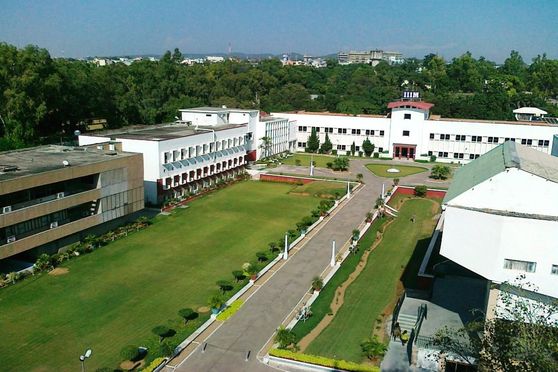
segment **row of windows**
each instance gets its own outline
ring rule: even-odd
[[[515,270],[533,273],[536,271],[536,262],[518,260],[506,259],[504,261],[504,269]],[[551,274],[558,275],[558,265],[554,264],[551,268]]]
[[[335,128],[335,133],[340,134],[345,134],[360,135],[373,136],[375,135],[384,136],[385,132],[384,130],[378,130],[380,131],[372,130],[351,129],[343,128]],[[298,132],[308,132],[310,127],[310,131],[315,128],[316,133],[320,133],[321,127],[316,127],[298,126]],[[334,133],[334,128],[324,127],[323,129],[323,133]],[[375,133],[378,132],[378,134]]]
[[[170,152],[164,152],[163,157],[163,163],[165,164],[176,161],[187,159],[214,152],[223,150],[242,145],[244,142],[244,138],[241,136],[219,141],[208,143],[210,144],[197,145],[193,147],[183,148],[179,150],[174,150]]]
[[[483,142],[483,138],[486,138],[486,143],[490,143],[497,144],[500,142],[500,137],[496,137],[488,136],[487,137],[479,136],[455,135],[453,139],[456,141],[467,141],[467,137],[470,137],[469,142]],[[531,145],[535,144],[541,147],[549,147],[549,140],[524,139],[517,139],[518,143],[520,140],[522,145]],[[450,134],[438,134],[430,133],[430,139],[446,140],[450,140],[452,139]],[[516,142],[516,138],[509,138],[504,138],[504,142],[510,140],[508,141]]]
[[[473,154],[457,153],[453,153],[453,158],[456,159],[465,159],[468,157],[469,160],[473,160],[478,158],[481,154]],[[449,158],[449,153],[440,151],[437,156],[439,158]],[[434,151],[428,151],[428,156],[430,156],[434,155]]]
[[[336,145],[336,149],[338,150],[342,150],[342,151],[350,149],[350,146],[344,145]],[[297,144],[298,148],[305,148],[307,144],[306,142],[298,142]],[[358,152],[360,151],[360,146],[355,146],[355,151]],[[384,148],[380,147],[378,149],[379,152],[382,152]]]

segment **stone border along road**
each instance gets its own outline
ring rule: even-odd
[[[199,342],[193,343],[165,367],[163,371],[190,371],[197,372],[214,371],[218,372],[239,371],[272,371],[276,369],[260,362],[256,354],[269,343],[275,331],[300,303],[301,299],[307,295],[313,277],[322,273],[329,264],[331,256],[331,242],[335,239],[339,247],[346,242],[352,234],[352,230],[364,220],[366,213],[372,209],[384,182],[387,190],[393,180],[376,177],[363,166],[368,161],[351,160],[351,174],[363,173],[365,184],[326,221],[309,236],[302,248],[298,247],[292,250],[288,260],[277,268],[269,272],[267,278],[263,277],[248,295],[243,306],[226,323],[216,322],[215,326],[208,330],[205,351]],[[289,167],[289,172],[304,174],[308,173],[308,167]],[[421,174],[425,181],[428,176],[426,172]]]

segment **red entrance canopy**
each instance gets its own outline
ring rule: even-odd
[[[395,108],[406,107],[405,106],[413,108],[428,111],[432,106],[433,108],[434,104],[426,102],[418,101],[394,101],[396,102],[392,102],[388,103],[388,108],[391,109]]]

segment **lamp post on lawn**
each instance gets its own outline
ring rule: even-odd
[[[79,358],[81,362],[81,368],[82,372],[85,372],[85,360],[91,357],[92,351],[91,349],[87,349],[85,353],[79,357]]]

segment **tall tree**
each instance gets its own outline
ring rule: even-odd
[[[371,156],[374,151],[375,146],[371,142],[367,136],[366,138],[362,144],[362,149],[366,156]]]
[[[328,133],[326,133],[324,141],[322,145],[321,144],[320,152],[323,153],[328,154],[331,152],[332,148],[332,143],[328,135]]]
[[[314,129],[313,127],[311,133],[308,138],[307,143],[306,152],[316,153],[318,150],[320,146],[319,138],[318,138],[315,127]]]

